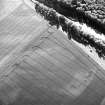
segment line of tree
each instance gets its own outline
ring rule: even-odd
[[[105,34],[105,23],[101,23],[103,22],[98,20],[100,19],[98,19],[91,14],[89,14],[86,12],[85,11],[77,2],[77,0],[73,0],[69,1],[72,3],[67,3],[67,1],[65,0],[35,0],[46,5],[49,7],[54,9],[61,14],[69,18],[73,18],[75,21],[79,21],[79,22],[87,24],[88,26],[93,28],[97,32]],[[83,3],[86,3],[84,2],[86,1],[82,0]],[[79,7],[83,9],[81,9],[77,8]],[[85,9],[87,8],[85,7],[84,7]]]
[[[36,12],[42,16],[44,18],[49,21],[49,24],[53,26],[54,24],[57,28],[61,27],[63,31],[67,33],[68,37],[68,39],[72,39],[71,38],[80,43],[86,46],[90,46],[94,48],[95,48],[96,51],[99,56],[100,57],[105,58],[105,45],[104,41],[98,39],[93,36],[90,35],[85,33],[79,29],[78,28],[76,25],[74,25],[72,21],[67,19],[66,17],[58,13],[54,10],[53,9],[46,6],[38,2],[35,2],[35,8]]]

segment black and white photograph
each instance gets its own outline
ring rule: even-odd
[[[0,0],[0,105],[105,105],[105,0]]]

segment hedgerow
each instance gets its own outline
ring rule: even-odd
[[[81,32],[81,28],[77,27],[73,22],[73,21],[70,20],[64,16],[58,13],[54,10],[53,9],[46,6],[36,1],[37,2],[33,2],[35,3],[35,8],[36,12],[42,16],[44,18],[49,21],[49,24],[53,26],[53,25],[57,27],[57,28],[61,27],[63,31],[67,33],[69,39],[71,39],[71,38],[76,41],[86,46],[90,46],[94,48],[96,51],[99,57],[100,57],[104,58],[105,56],[105,42],[96,38],[93,36],[89,34],[82,31]]]
[[[88,2],[90,3],[83,1],[85,0],[34,0],[37,1],[46,5],[49,7],[54,9],[61,14],[69,18],[71,18],[75,20],[75,21],[79,21],[79,22],[87,24],[88,26],[93,28],[96,32],[103,33],[105,36],[105,13],[104,9],[105,11],[105,5],[104,7],[103,3],[99,4]],[[93,12],[94,11],[96,12]]]

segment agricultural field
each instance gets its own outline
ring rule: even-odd
[[[32,9],[23,3],[22,3],[0,22],[0,105],[104,105],[105,97],[105,71],[80,48],[61,31],[56,28],[55,26],[51,26],[46,20],[39,15]]]

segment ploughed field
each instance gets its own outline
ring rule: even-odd
[[[60,31],[53,27],[52,27],[44,20],[33,11],[24,5],[21,5],[7,17],[0,22],[0,105],[104,105],[105,95],[105,79],[104,75],[105,73],[103,69],[98,65],[90,58],[79,48]]]

